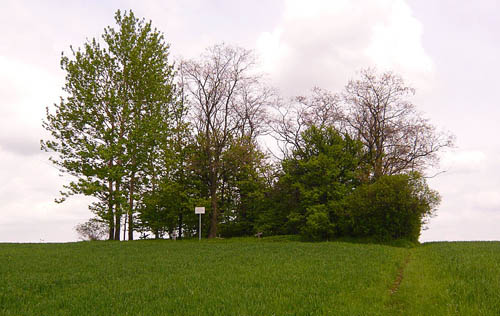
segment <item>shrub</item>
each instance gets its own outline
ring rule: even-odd
[[[301,231],[301,235],[309,239],[314,240],[325,240],[330,239],[336,235],[335,224],[332,223],[329,217],[329,213],[327,209],[324,205],[318,205],[316,206],[310,207],[307,213],[306,222],[304,226]]]
[[[419,173],[406,174],[379,177],[376,182],[359,186],[353,193],[346,198],[345,205],[344,221],[353,236],[368,236],[383,240],[396,239],[405,239],[416,242],[419,237],[422,227],[433,213],[440,200],[439,194],[428,187],[424,178]]]

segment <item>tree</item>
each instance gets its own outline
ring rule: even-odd
[[[342,94],[345,108],[344,120],[352,137],[360,140],[364,145],[367,152],[367,160],[371,167],[370,177],[377,179],[384,175],[398,174],[413,171],[423,171],[427,167],[434,164],[438,161],[437,152],[445,147],[452,146],[454,140],[451,136],[440,133],[425,119],[416,110],[415,105],[409,101],[409,97],[415,93],[414,89],[406,85],[401,77],[390,72],[379,75],[372,69],[362,70],[358,80],[352,80],[346,85],[344,93]]]
[[[352,139],[347,135],[342,136],[330,126],[320,129],[313,125],[302,133],[302,147],[293,151],[293,155],[282,162],[283,173],[280,178],[278,185],[283,187],[285,195],[281,197],[281,203],[287,203],[289,211],[288,218],[288,224],[291,233],[300,233],[310,238],[317,239],[324,239],[335,236],[337,232],[337,226],[338,211],[342,207],[341,202],[347,196],[360,184],[360,176],[363,171],[363,157],[362,144]]]
[[[272,131],[272,136],[276,139],[283,158],[289,157],[294,150],[299,150],[303,145],[302,133],[309,128],[313,126],[320,129],[327,127],[331,127],[340,132],[345,131],[345,124],[342,119],[343,113],[339,96],[326,90],[314,87],[309,96],[298,96],[292,99],[291,102],[284,103],[280,100],[273,104],[274,111],[274,115],[270,122],[270,127]]]
[[[79,224],[74,228],[82,240],[91,240],[89,241],[102,240],[107,234],[109,229],[105,223],[100,220],[95,218],[90,218],[87,222]]]
[[[351,138],[361,140],[367,153],[366,159],[370,166],[365,177],[367,181],[376,179],[385,174],[396,174],[414,171],[423,172],[427,167],[435,165],[438,161],[437,153],[444,148],[453,146],[453,137],[437,131],[435,127],[418,113],[414,104],[409,101],[415,90],[405,84],[401,77],[390,72],[378,74],[372,69],[361,70],[359,79],[349,81],[342,93],[338,94],[317,88],[314,88],[309,96],[300,96],[285,104],[278,104],[272,124],[273,134],[278,141],[284,157],[288,156],[293,150],[302,146],[301,133],[312,125],[322,128],[328,126],[332,127],[341,134],[349,134]]]
[[[96,38],[84,44],[82,49],[71,49],[72,57],[62,56],[61,67],[66,73],[66,82],[63,90],[66,94],[55,107],[55,114],[50,113],[48,108],[43,127],[51,133],[52,140],[42,141],[42,149],[57,153],[49,159],[62,171],[77,178],[67,185],[62,200],[72,194],[83,194],[96,197],[97,201],[89,207],[109,225],[109,239],[120,240],[120,224],[123,213],[127,213],[129,225],[129,239],[133,239],[134,221],[134,209],[140,199],[139,191],[148,188],[148,183],[152,178],[146,167],[157,164],[154,160],[161,156],[160,150],[167,148],[164,144],[172,135],[172,118],[182,105],[176,101],[173,81],[173,69],[168,60],[168,47],[161,33],[152,27],[151,22],[137,19],[131,11],[123,14],[118,10],[115,15],[118,30],[108,26],[102,36],[103,46]]]
[[[171,237],[175,234],[181,239],[184,231],[190,235],[197,227],[198,222],[197,218],[193,212],[195,206],[207,204],[200,196],[200,186],[195,174],[195,170],[192,165],[194,153],[194,146],[193,141],[188,133],[188,129],[181,126],[182,131],[176,131],[176,137],[172,140],[171,145],[174,150],[168,155],[163,155],[163,168],[158,169],[155,173],[157,175],[156,180],[152,182],[153,188],[143,195],[143,202],[138,210],[138,226],[141,231],[150,231],[154,234],[155,238],[160,238],[167,234]],[[178,124],[183,124],[181,119]]]
[[[253,55],[250,51],[225,45],[217,45],[207,49],[207,53],[198,60],[183,61],[180,68],[187,103],[190,107],[192,112],[192,120],[195,131],[198,153],[197,163],[200,176],[206,187],[206,192],[202,193],[210,199],[210,219],[209,238],[215,237],[220,214],[219,202],[224,173],[223,156],[234,141],[243,136],[254,140],[265,125],[265,106],[269,101],[270,91],[262,86],[259,75],[255,75],[252,68],[255,64]]]
[[[230,146],[223,156],[223,173],[221,187],[221,195],[220,204],[226,211],[222,214],[221,233],[222,236],[247,236],[255,234],[255,223],[258,215],[263,209],[264,204],[262,203],[269,188],[263,175],[267,171],[268,165],[266,161],[266,156],[260,151],[256,142],[247,137],[241,137],[232,141]]]

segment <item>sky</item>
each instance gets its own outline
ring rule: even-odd
[[[69,242],[79,239],[73,228],[93,216],[87,207],[90,198],[74,197],[59,205],[53,201],[70,178],[59,173],[48,160],[49,154],[40,151],[40,140],[48,136],[41,126],[46,107],[52,108],[62,94],[65,73],[60,69],[61,52],[69,52],[69,46],[81,47],[86,40],[100,37],[105,27],[114,24],[114,11],[132,9],[137,16],[151,20],[169,42],[172,60],[180,58],[194,58],[202,53],[206,47],[222,42],[254,50],[259,58],[259,66],[267,75],[269,82],[287,97],[304,94],[316,86],[338,93],[363,68],[376,67],[378,71],[395,71],[417,90],[412,101],[426,118],[441,131],[452,133],[456,138],[456,147],[441,153],[440,167],[429,171],[428,175],[439,174],[428,180],[431,187],[441,192],[442,201],[437,213],[421,236],[420,241],[500,240],[500,128],[497,123],[500,116],[500,60],[500,20],[497,15],[500,5],[496,0],[469,1],[465,0],[311,0],[307,1],[287,0],[236,1],[232,0],[100,1],[96,0],[68,1],[39,1],[1,0],[0,8],[0,242]]]

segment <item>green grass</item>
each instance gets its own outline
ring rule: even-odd
[[[500,242],[455,242],[451,243],[429,243],[413,249],[410,262],[405,270],[405,277],[398,292],[394,296],[395,304],[404,315],[500,315]]]
[[[388,245],[345,242],[306,243],[282,237],[265,239],[243,238],[212,241],[145,241],[123,242],[86,242],[66,244],[0,244],[0,315],[283,315],[500,315],[500,243],[433,243],[411,248],[405,244],[398,247]],[[400,286],[391,294],[399,273],[402,277]]]

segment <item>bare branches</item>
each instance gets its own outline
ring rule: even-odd
[[[274,95],[273,90],[265,86],[260,75],[252,73],[252,69],[256,63],[252,51],[220,44],[209,48],[199,60],[182,61],[180,72],[182,77],[184,100],[189,106],[191,110],[191,118],[198,140],[198,144],[203,152],[205,169],[203,177],[209,188],[212,212],[209,237],[215,237],[217,229],[218,203],[217,196],[224,173],[223,155],[230,147],[234,139],[247,138],[252,141],[264,132],[267,124],[267,108]]]
[[[413,88],[406,86],[401,77],[390,72],[384,73],[378,76],[373,69],[369,69],[361,71],[361,80],[351,80],[347,85],[342,95],[346,110],[345,120],[350,134],[364,143],[367,150],[368,160],[375,178],[385,174],[395,174],[410,171],[423,171],[425,168],[436,164],[438,160],[436,153],[443,148],[453,145],[453,137],[437,132],[433,126],[417,112],[415,106],[407,99],[415,93]]]
[[[309,127],[314,125],[320,128],[328,127],[333,127],[339,131],[345,131],[345,125],[342,119],[343,115],[340,105],[340,99],[338,95],[329,92],[316,87],[317,88],[313,88],[310,96],[299,96],[292,99],[289,103],[285,103],[280,99],[273,105],[274,115],[270,123],[272,135],[277,141],[279,149],[284,157],[288,157],[290,151],[302,148],[302,133]]]
[[[251,71],[255,64],[255,60],[252,52],[241,48],[231,47],[222,44],[210,47],[200,60],[182,61],[181,66],[181,73],[187,98],[187,102],[191,107],[192,114],[191,118],[198,133],[222,134],[222,139],[227,139],[227,135],[236,131],[243,135],[253,138],[265,132],[266,120],[266,109],[274,95],[274,91],[262,83],[262,76],[252,74]]]
[[[302,132],[312,125],[320,128],[332,127],[342,134],[347,134],[363,143],[366,151],[366,160],[370,167],[370,176],[376,178],[385,174],[396,174],[411,171],[422,171],[427,167],[436,165],[438,161],[437,151],[453,145],[453,137],[440,132],[418,113],[413,103],[408,100],[416,91],[412,88],[407,86],[401,77],[390,72],[378,75],[372,68],[361,71],[359,80],[350,80],[341,94],[336,94],[317,88],[313,89],[309,96],[299,96],[285,104],[281,101],[275,105],[271,129],[283,156],[288,157],[291,150],[300,150],[302,146]]]

